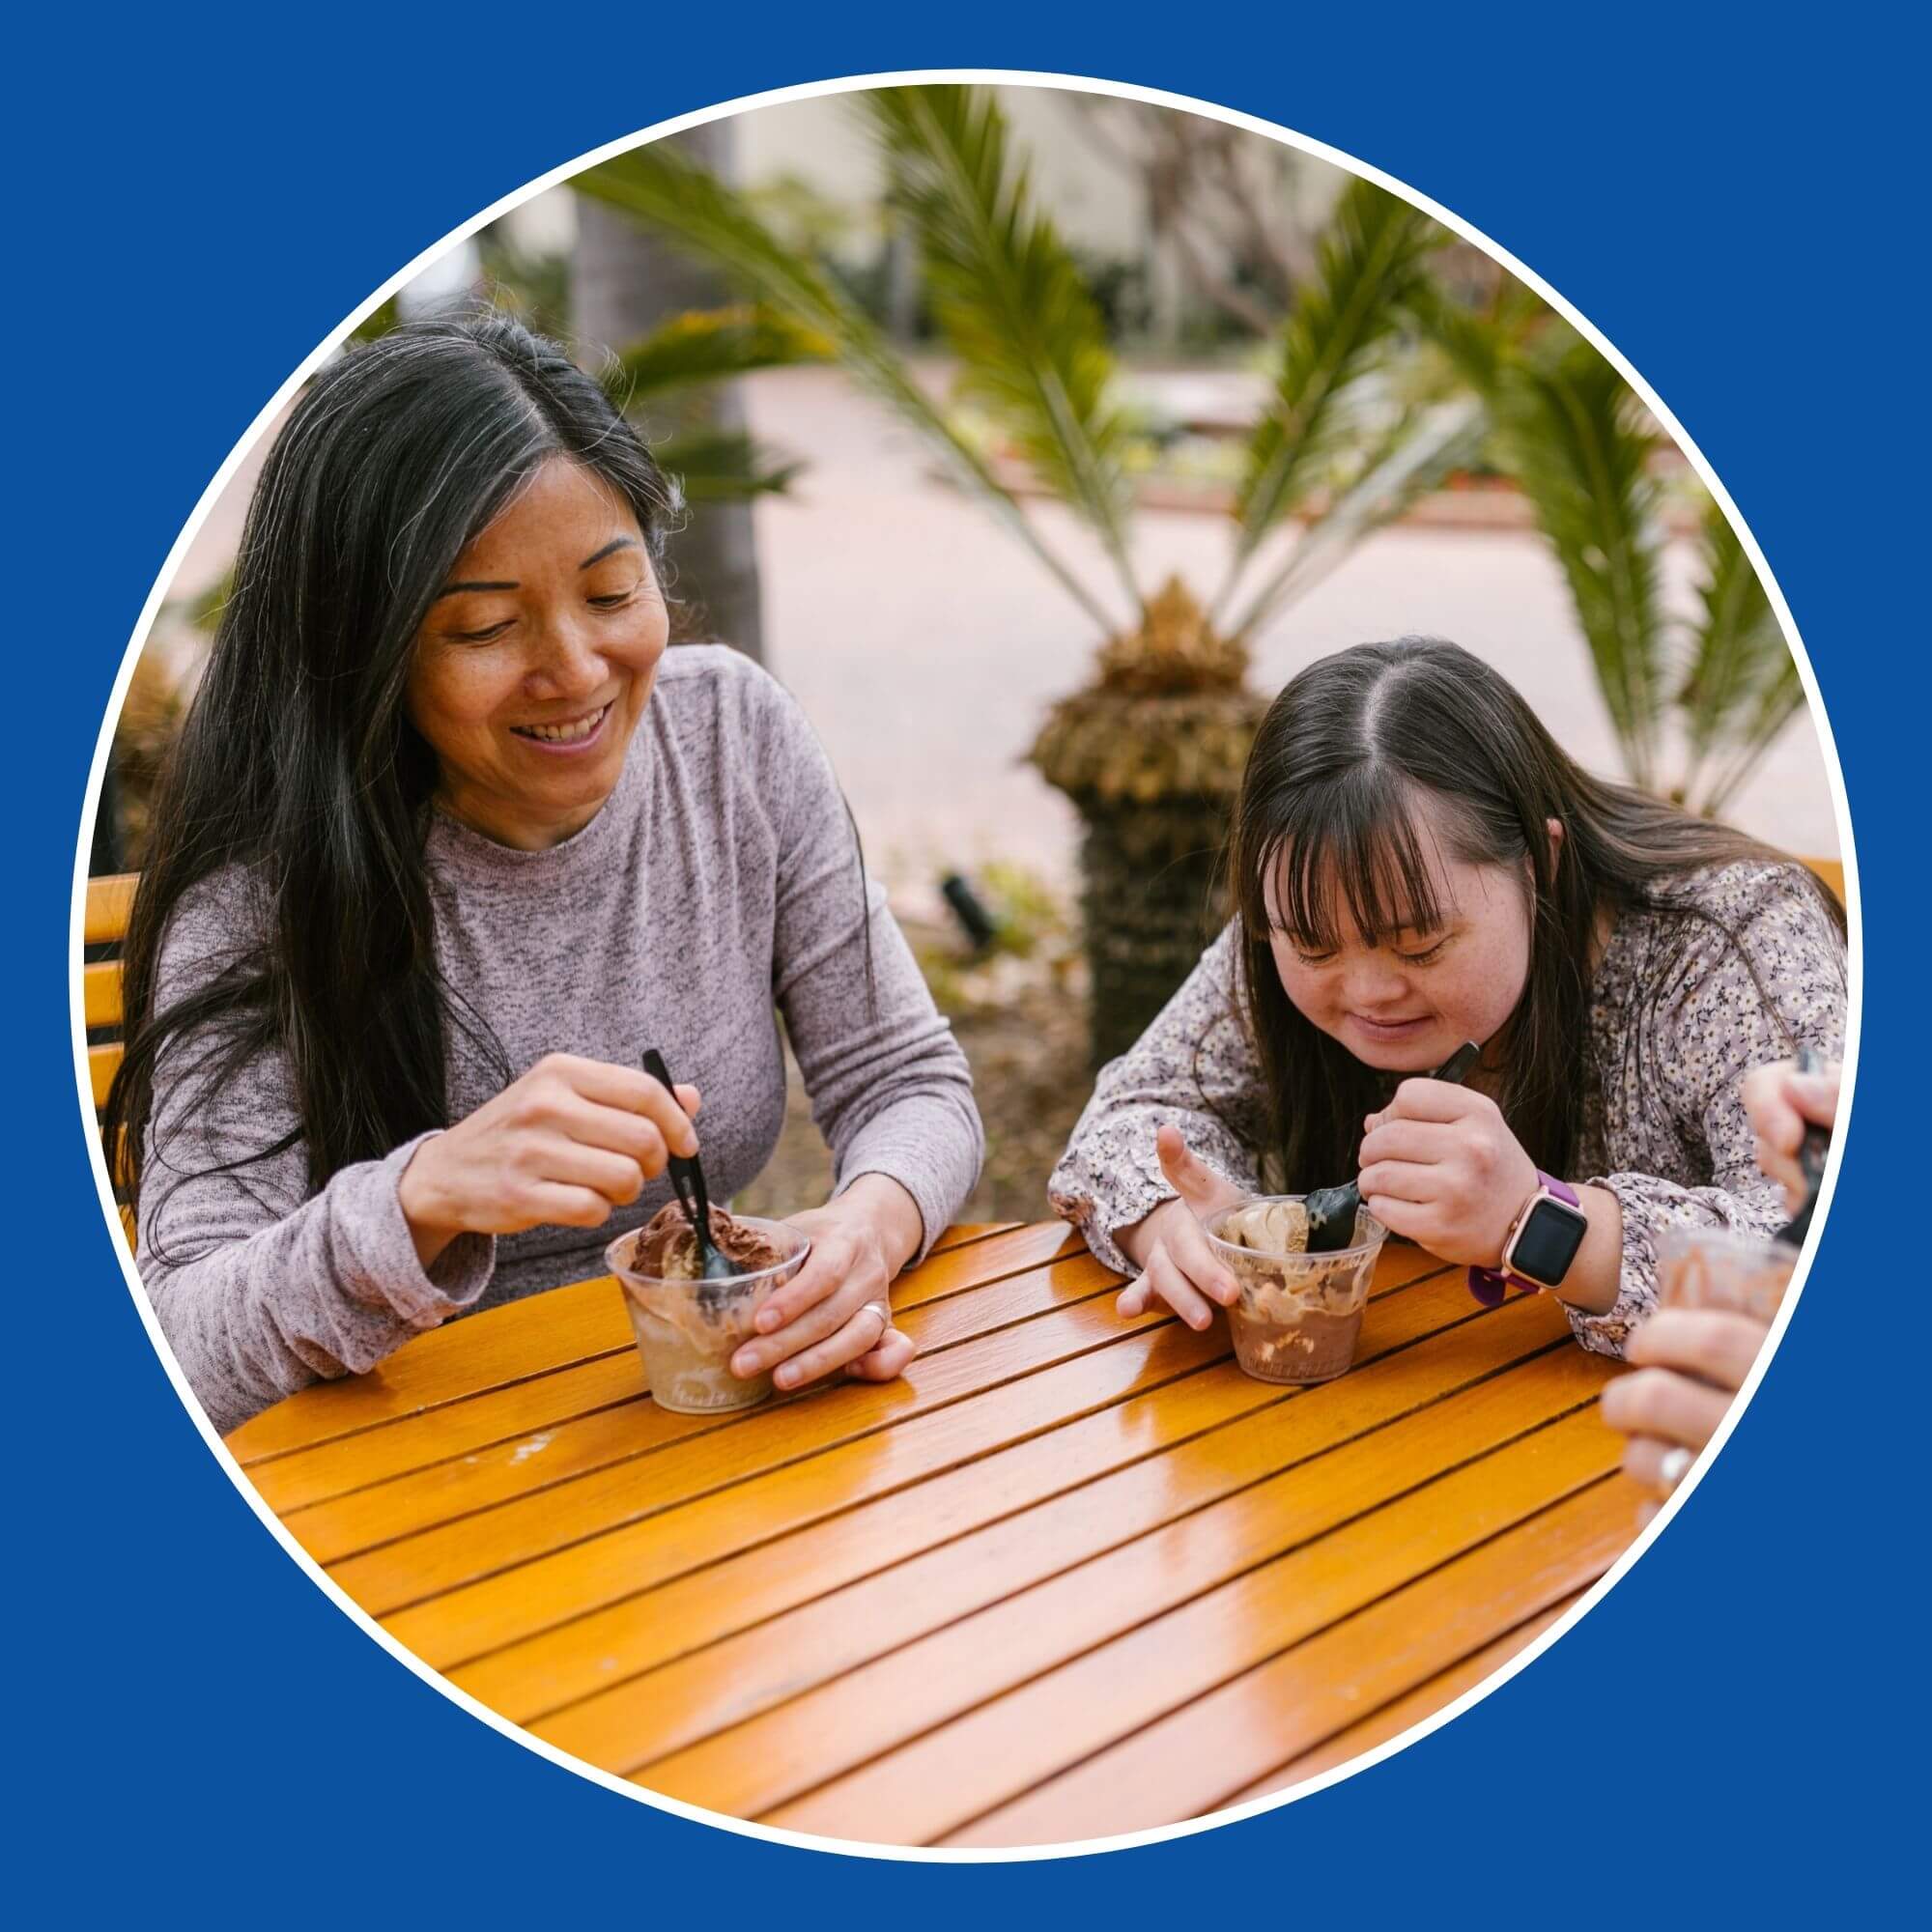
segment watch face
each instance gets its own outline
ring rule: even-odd
[[[1509,1264],[1514,1271],[1552,1288],[1562,1281],[1580,1245],[1588,1224],[1582,1214],[1546,1197],[1538,1200],[1523,1223],[1513,1245]]]

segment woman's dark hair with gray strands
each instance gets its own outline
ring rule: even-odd
[[[1782,852],[1642,791],[1591,777],[1565,754],[1519,693],[1483,660],[1446,640],[1413,638],[1349,648],[1308,667],[1280,693],[1264,720],[1246,764],[1228,853],[1240,923],[1241,1019],[1255,1037],[1267,1090],[1266,1154],[1281,1164],[1283,1187],[1299,1193],[1353,1173],[1365,1116],[1385,1103],[1391,1078],[1363,1065],[1296,1009],[1283,988],[1270,952],[1269,882],[1276,888],[1272,918],[1307,951],[1333,951],[1350,923],[1371,945],[1441,923],[1418,805],[1432,800],[1451,859],[1517,870],[1532,894],[1529,980],[1502,1037],[1503,1114],[1533,1161],[1548,1173],[1566,1174],[1580,1132],[1598,913],[1642,910],[1711,924],[1717,922],[1657,891],[1667,878],[1706,866],[1749,861],[1790,865],[1844,932],[1844,912],[1821,882]],[[1644,996],[1653,1003],[1669,996],[1681,961],[1658,960]],[[1738,934],[1724,930],[1756,981],[1759,978]],[[1554,851],[1546,827],[1553,818],[1565,833]]]
[[[445,1026],[457,1025],[498,1063],[502,1051],[452,1000],[438,972],[425,844],[438,771],[435,755],[406,716],[405,700],[415,634],[461,553],[550,459],[566,458],[604,479],[627,500],[655,559],[678,512],[677,495],[629,424],[559,345],[500,315],[409,324],[343,356],[310,383],[270,452],[247,513],[230,598],[156,806],[154,833],[125,948],[126,1054],[104,1110],[104,1132],[130,1198],[138,1198],[157,1062],[173,1041],[205,1040],[186,1071],[207,1094],[253,1054],[273,1048],[288,1055],[300,1127],[275,1146],[238,1156],[236,1168],[304,1142],[313,1188],[349,1164],[379,1156],[446,1120]],[[156,957],[171,917],[190,892],[238,866],[259,906],[258,940],[187,997],[156,1011]]]

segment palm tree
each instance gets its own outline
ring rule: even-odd
[[[1100,644],[1094,680],[1052,709],[1031,756],[1083,815],[1083,893],[1097,1059],[1131,1042],[1183,976],[1219,913],[1210,887],[1226,816],[1264,701],[1246,681],[1256,633],[1454,470],[1487,457],[1520,484],[1561,565],[1632,778],[1718,811],[1804,697],[1765,594],[1727,520],[1713,506],[1702,523],[1703,596],[1695,621],[1674,624],[1661,606],[1662,494],[1652,460],[1662,438],[1614,368],[1537,298],[1506,277],[1468,299],[1448,293],[1435,262],[1454,259],[1454,239],[1410,205],[1359,179],[1347,183],[1270,342],[1271,389],[1248,435],[1227,567],[1210,593],[1172,580],[1150,595],[1134,567],[1127,422],[1117,401],[1116,365],[1093,297],[1037,197],[996,98],[982,89],[945,86],[888,89],[852,98],[876,142],[902,224],[917,245],[933,318],[956,360],[955,394],[986,417],[1041,485],[1093,529],[1106,565],[1100,585],[1090,584],[1046,539],[980,450],[913,379],[888,338],[830,277],[774,238],[742,195],[664,142],[624,155],[579,177],[575,187],[648,225],[824,344],[848,375],[922,435],[964,489],[1000,518],[1076,605]],[[1684,739],[1687,765],[1675,783],[1662,778],[1671,737]]]
[[[1249,639],[1263,625],[1477,449],[1481,406],[1442,385],[1400,403],[1387,379],[1413,349],[1406,306],[1444,233],[1409,205],[1360,180],[1345,188],[1295,309],[1276,335],[1271,393],[1250,435],[1227,572],[1210,596],[1172,581],[1151,595],[1134,568],[1125,448],[1130,428],[1115,398],[1116,366],[1095,304],[1051,220],[1037,206],[996,98],[980,88],[893,88],[854,98],[878,145],[894,198],[919,249],[933,317],[957,361],[956,393],[989,417],[1041,483],[1095,531],[1108,570],[1097,590],[1050,544],[980,450],[916,383],[887,336],[831,278],[774,238],[743,196],[663,143],[630,152],[578,177],[575,187],[644,222],[828,344],[845,372],[921,434],[962,486],[1001,519],[1077,606],[1101,647],[1094,682],[1054,708],[1031,755],[1045,777],[1071,797],[1085,821],[1083,899],[1094,985],[1094,1053],[1105,1059],[1135,1037],[1186,973],[1217,915],[1210,888],[1230,801],[1264,701],[1246,682]],[[1293,523],[1304,527],[1284,555],[1280,539]]]
[[[1674,620],[1662,606],[1663,496],[1654,461],[1667,440],[1613,364],[1529,292],[1517,289],[1495,315],[1479,316],[1424,294],[1416,313],[1487,403],[1494,457],[1524,494],[1564,575],[1628,772],[1634,781],[1711,816],[1720,811],[1804,699],[1802,681],[1761,582],[1722,508],[1707,497],[1698,529],[1700,601],[1694,618]]]

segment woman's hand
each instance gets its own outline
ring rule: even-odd
[[[1360,1154],[1360,1187],[1364,1205],[1390,1232],[1413,1241],[1446,1262],[1492,1268],[1498,1265],[1515,1221],[1540,1183],[1537,1170],[1490,1097],[1463,1087],[1427,1078],[1405,1079],[1385,1111],[1368,1118]]]
[[[1842,1068],[1831,1062],[1813,1073],[1800,1073],[1792,1062],[1784,1062],[1758,1067],[1745,1078],[1742,1099],[1755,1136],[1757,1162],[1766,1174],[1784,1187],[1788,1212],[1797,1215],[1809,1192],[1798,1156],[1807,1122],[1830,1128],[1834,1124]]]
[[[1156,1297],[1166,1302],[1191,1328],[1204,1331],[1213,1320],[1213,1304],[1230,1307],[1238,1297],[1238,1286],[1231,1272],[1216,1260],[1201,1225],[1204,1218],[1247,1197],[1190,1152],[1179,1129],[1165,1124],[1158,1129],[1156,1146],[1162,1172],[1180,1198],[1167,1202],[1115,1236],[1118,1245],[1142,1271],[1119,1295],[1116,1308],[1122,1317],[1139,1317]]]
[[[547,1224],[596,1228],[664,1172],[670,1154],[689,1156],[698,1146],[690,1119],[701,1105],[697,1089],[680,1085],[674,1097],[654,1078],[637,1069],[554,1053],[451,1128],[423,1141],[407,1164],[398,1188],[399,1203],[426,1269],[461,1233],[505,1235]]]
[[[857,1378],[884,1382],[897,1378],[913,1358],[916,1345],[892,1324],[889,1295],[892,1282],[919,1248],[924,1231],[919,1209],[904,1188],[885,1176],[867,1173],[827,1205],[787,1218],[810,1236],[813,1247],[803,1270],[770,1296],[757,1318],[758,1338],[740,1347],[729,1363],[732,1374],[749,1378],[771,1367],[776,1387],[794,1390],[841,1368]]]
[[[1604,1421],[1631,1436],[1623,1461],[1624,1472],[1661,1497],[1667,1496],[1712,1438],[1769,1334],[1768,1325],[1743,1314],[1717,1310],[1663,1309],[1649,1318],[1631,1339],[1627,1353],[1634,1371],[1607,1386],[1601,1401]],[[1645,1509],[1643,1520],[1656,1512],[1653,1504]]]

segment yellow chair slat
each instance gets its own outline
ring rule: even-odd
[[[84,942],[89,945],[117,942],[126,937],[138,873],[95,876],[89,880],[84,920]]]
[[[1806,858],[1804,862],[1830,889],[1842,905],[1845,901],[1845,881],[1842,862],[1836,859],[1817,858]]]
[[[122,984],[122,967],[118,961],[89,963],[84,969],[84,1009],[85,1024],[88,1029],[119,1026],[123,1018]]]
[[[113,1077],[120,1065],[123,1055],[123,1048],[118,1042],[89,1047],[89,1065],[95,1107],[99,1109],[104,1106]]]

